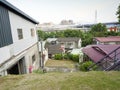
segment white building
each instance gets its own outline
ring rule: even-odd
[[[31,70],[38,69],[40,64],[39,57],[38,45],[35,25],[39,23],[33,19],[29,16],[14,6],[5,0],[0,0],[0,75],[15,74],[20,74],[29,73],[33,71]]]
[[[82,44],[81,38],[73,37],[70,37],[66,38],[59,38],[57,39],[57,43],[58,43],[62,46],[67,50],[71,50],[77,48],[81,48],[81,42]]]

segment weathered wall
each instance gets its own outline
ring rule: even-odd
[[[25,67],[23,68],[26,68],[26,73],[29,73],[29,69],[31,65],[33,67],[32,70],[38,69],[40,64],[39,63],[39,59],[40,61],[39,56],[39,52],[38,54],[39,50],[38,52],[38,47],[37,43],[31,47],[27,49],[21,53],[12,58],[7,62],[0,67],[0,74],[3,75],[7,75],[7,69],[11,68],[14,64],[16,64],[23,56],[25,59]],[[36,57],[35,63],[33,65],[32,60],[32,56],[35,55]]]

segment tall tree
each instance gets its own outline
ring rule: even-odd
[[[120,21],[120,5],[119,3],[118,9],[116,13],[119,23]]]
[[[44,36],[45,33],[43,31],[39,30],[37,31],[38,35],[39,42],[41,39],[46,39],[44,38],[45,34]]]
[[[103,24],[99,23],[97,24],[92,26],[91,31],[94,32],[106,32],[107,30],[106,26]]]

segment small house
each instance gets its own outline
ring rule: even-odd
[[[82,42],[80,38],[74,37],[70,37],[66,38],[59,38],[57,39],[57,43],[64,47],[66,51],[67,50],[71,50],[77,48],[81,48],[81,42]]]
[[[22,11],[5,0],[0,0],[0,75],[15,74],[23,74],[30,73],[34,70],[38,69],[40,65],[39,66],[39,62],[40,64],[39,59],[38,42],[36,32],[36,27],[35,27],[38,23],[38,22]]]
[[[110,36],[108,37],[96,37],[93,39],[94,43],[98,45],[101,44],[105,45],[116,44],[116,45],[120,44],[120,36]]]

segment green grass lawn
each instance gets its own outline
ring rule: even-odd
[[[74,68],[76,63],[77,62],[74,62],[70,60],[48,60],[45,66],[50,66],[61,67]]]
[[[90,72],[80,72],[66,73],[54,72],[50,73],[38,74],[32,73],[34,74],[18,75],[9,75],[4,77],[0,77],[0,90],[120,90],[120,72],[114,71],[108,72],[92,71]]]

